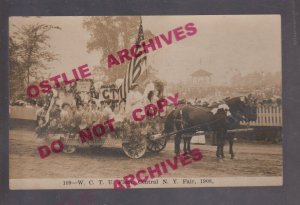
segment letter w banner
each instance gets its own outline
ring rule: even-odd
[[[146,64],[147,58],[145,54],[142,54],[141,56],[135,57],[130,61],[129,66],[125,74],[124,80],[120,87],[119,88],[119,102],[125,101],[126,103],[126,98],[128,93],[131,88],[132,84],[136,82],[141,74],[146,70]],[[140,23],[137,40],[136,41],[136,45],[139,45],[142,40],[144,40],[144,35],[142,23],[142,19],[140,22]],[[136,49],[135,52],[137,52],[138,48],[139,47],[134,48]]]

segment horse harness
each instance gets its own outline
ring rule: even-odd
[[[183,119],[183,111],[182,113],[183,108],[181,107],[180,106],[179,114],[180,118],[178,119],[174,119],[174,121],[180,122],[181,130],[177,130],[180,131],[193,130],[198,128],[198,129],[203,126],[206,126],[210,131],[211,129],[211,125],[220,121],[224,119],[225,118],[217,118],[208,122],[196,125],[191,127],[185,128],[188,123],[187,121]],[[236,119],[232,114],[231,116],[235,121]],[[225,112],[225,115],[227,118],[226,114]],[[196,108],[198,108],[197,106]],[[200,107],[199,109],[201,109]]]

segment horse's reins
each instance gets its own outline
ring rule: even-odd
[[[186,124],[188,123],[184,120],[183,119],[182,113],[182,109],[180,109],[180,118],[182,119],[174,119],[174,121],[179,121],[181,124],[182,129],[180,130],[175,131],[168,134],[166,135],[169,136],[179,133],[186,131],[187,131],[191,130],[196,129],[204,125],[208,126],[209,128],[209,125],[217,122],[223,119],[221,118],[212,120],[212,121],[201,124],[200,124],[187,128],[184,129],[183,127],[183,123]],[[197,106],[192,106],[195,108],[206,111],[205,109]],[[237,118],[232,115],[232,116],[235,120]],[[247,126],[249,126],[249,123],[247,123]]]
[[[196,129],[204,125],[210,126],[208,125],[211,124],[212,124],[221,120],[223,119],[221,118],[212,120],[212,121],[201,124],[196,125],[188,128],[183,129],[183,127],[182,123],[188,124],[183,120],[182,115],[182,110],[180,110],[180,113],[181,119],[174,119],[174,121],[180,121],[182,129],[180,130],[175,131],[168,134],[166,135],[169,136],[179,133],[187,131]]]

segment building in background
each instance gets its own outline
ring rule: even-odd
[[[191,82],[193,82],[189,85],[192,87],[206,87],[211,85],[211,78],[212,74],[209,72],[205,70],[201,69],[200,69],[196,71],[191,74],[191,78],[192,78]]]

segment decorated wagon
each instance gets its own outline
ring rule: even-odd
[[[151,88],[146,86],[144,95],[139,95],[133,91],[132,95],[135,99],[130,101],[130,94],[127,103],[120,103],[117,90],[115,85],[95,85],[93,80],[82,80],[71,86],[66,86],[59,90],[55,90],[46,97],[47,100],[44,106],[37,114],[38,126],[36,130],[37,136],[44,139],[49,142],[57,139],[61,140],[64,146],[63,152],[68,153],[74,153],[78,148],[91,147],[104,147],[107,145],[115,145],[120,144],[125,154],[131,158],[138,158],[143,157],[147,150],[151,152],[161,152],[165,147],[167,142],[167,138],[161,134],[164,128],[165,117],[172,107],[166,108],[164,113],[160,113],[154,117],[149,117],[141,122],[137,122],[131,119],[131,112],[134,108],[142,105],[146,102],[151,103],[152,100],[159,98]],[[103,122],[109,119],[114,119],[113,132],[109,132],[108,127],[106,127],[106,134],[100,137],[92,133],[92,138],[83,143],[79,132],[100,122]],[[136,101],[131,105],[127,105],[132,101]]]

